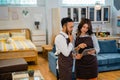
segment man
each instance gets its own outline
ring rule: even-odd
[[[56,36],[55,40],[56,50],[58,54],[58,62],[59,72],[59,76],[60,80],[72,80],[72,72],[73,58],[71,51],[72,51],[73,47],[72,40],[73,42],[73,36],[71,35],[72,33],[74,23],[73,20],[67,17],[66,17],[61,20],[62,30],[59,35]]]

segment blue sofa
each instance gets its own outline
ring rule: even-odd
[[[120,69],[120,49],[118,48],[117,47],[116,40],[105,40],[103,41],[98,41],[99,43],[100,48],[100,52],[97,54],[98,66],[98,71],[100,72],[114,70]],[[55,48],[53,48],[53,51],[49,52],[48,56],[49,68],[51,72],[55,75],[56,75],[56,61],[58,57],[54,55],[55,51]]]

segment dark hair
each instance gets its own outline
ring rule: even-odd
[[[73,20],[71,18],[67,17],[63,18],[62,18],[61,22],[62,28],[63,26],[63,25],[69,22],[73,22]]]
[[[84,24],[88,24],[88,29],[87,34],[91,35],[92,33],[93,35],[92,26],[90,19],[82,18],[81,21],[78,26],[77,33],[77,35],[78,37],[81,33],[81,28],[82,28]]]

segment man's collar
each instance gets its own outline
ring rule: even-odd
[[[64,35],[66,39],[67,37],[68,39],[68,36],[65,32],[61,31],[60,34]]]

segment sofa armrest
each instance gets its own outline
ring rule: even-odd
[[[117,48],[117,50],[120,54],[120,48]]]
[[[55,75],[56,75],[56,69],[57,61],[58,57],[53,54],[55,53],[51,52],[48,52],[48,62],[50,71]]]

